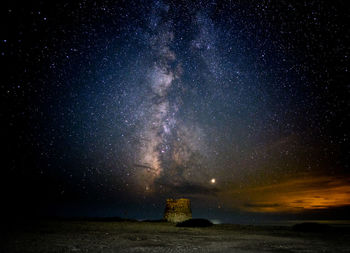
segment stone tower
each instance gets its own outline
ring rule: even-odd
[[[190,200],[185,198],[181,198],[179,199],[167,199],[166,202],[166,206],[164,214],[164,219],[170,222],[174,222],[175,223],[184,221],[192,218],[192,214],[190,206]]]

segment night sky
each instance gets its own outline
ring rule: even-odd
[[[141,219],[162,218],[166,198],[186,197],[191,199],[193,216],[235,222],[282,218],[349,219],[350,196],[349,145],[349,28],[349,10],[344,1],[146,1],[9,1],[2,9],[1,57],[6,67],[2,67],[1,95],[2,151],[3,162],[1,175],[4,210],[13,215],[66,216],[117,216]]]

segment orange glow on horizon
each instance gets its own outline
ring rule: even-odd
[[[300,212],[310,210],[319,210],[350,205],[350,185],[347,179],[338,178],[332,177],[323,176],[319,177],[311,177],[299,179],[292,179],[281,183],[260,187],[245,188],[238,191],[237,190],[224,193],[224,198],[227,200],[231,199],[231,206],[237,208],[251,212]]]

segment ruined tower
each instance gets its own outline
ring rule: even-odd
[[[167,199],[166,201],[166,205],[164,215],[164,219],[170,222],[174,222],[175,223],[184,221],[192,218],[192,214],[190,206],[190,200],[185,198],[181,198],[179,199]]]

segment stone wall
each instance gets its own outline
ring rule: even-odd
[[[192,214],[190,206],[190,199],[181,198],[179,199],[167,199],[166,202],[166,206],[164,214],[164,219],[170,222],[174,222],[175,223],[184,221],[192,218]]]

